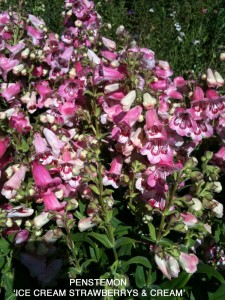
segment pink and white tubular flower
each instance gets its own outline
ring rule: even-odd
[[[27,115],[25,118],[23,112],[14,112],[12,116],[10,117],[9,122],[10,126],[14,128],[19,132],[22,133],[26,133],[30,132],[31,128],[32,128],[30,123],[29,118]]]
[[[123,79],[124,78],[124,74],[117,69],[115,68],[108,67],[101,65],[97,65],[99,66],[96,66],[93,78],[93,83],[97,85],[98,84],[102,82],[108,81],[112,82],[115,81],[119,81]]]
[[[222,147],[221,147],[219,151],[216,153],[214,155],[212,159],[212,162],[221,168],[221,169],[225,174],[225,146],[224,146]]]
[[[188,212],[184,213],[181,213],[181,217],[183,218],[183,221],[186,226],[190,228],[194,226],[198,221],[198,219],[192,214]]]
[[[20,218],[27,217],[31,216],[34,212],[34,209],[28,208],[24,206],[20,205],[21,206],[12,207],[8,207],[6,211],[7,211],[7,217],[10,218]]]
[[[149,161],[153,164],[159,163],[161,160],[166,162],[172,160],[174,152],[166,141],[161,139],[152,139],[152,140],[148,142],[141,148],[140,153],[143,155],[147,155]]]
[[[10,83],[6,89],[4,89],[4,90],[1,94],[2,97],[6,99],[7,103],[8,102],[13,99],[14,99],[16,95],[20,93],[21,88],[20,84],[12,83],[11,84]],[[3,85],[2,83],[1,88]]]
[[[212,136],[213,134],[213,128],[209,123],[209,121],[205,120],[196,120],[196,126],[197,124],[196,130],[191,132],[191,138],[195,141],[199,142],[200,141],[204,138],[208,138]]]
[[[58,158],[61,149],[65,146],[65,143],[60,140],[55,133],[47,128],[44,128],[43,132],[46,139],[50,146],[51,146],[53,154],[57,156]]]
[[[60,85],[58,92],[66,101],[70,102],[76,99],[78,95],[79,91],[82,92],[83,92],[84,82],[81,80],[67,79],[67,81],[66,79],[62,85]]]
[[[155,109],[153,108],[151,109],[149,109],[146,113],[146,125],[144,126],[144,130],[147,138],[148,140],[155,139],[166,139],[167,133],[166,135],[166,131],[163,125],[159,120],[158,115]]]
[[[20,230],[15,236],[14,241],[15,244],[19,244],[23,243],[27,241],[29,236],[29,231],[25,229],[24,230]]]
[[[194,119],[192,111],[190,109],[186,110],[182,108],[178,108],[175,112],[175,116],[171,118],[169,123],[169,127],[174,130],[181,136],[190,136],[191,132],[192,132],[196,131],[197,127],[196,121]]]
[[[36,29],[32,26],[26,26],[27,33],[32,39],[34,46],[35,46],[39,45],[40,41],[40,40],[44,38],[44,32],[42,30],[38,30]]]
[[[72,153],[67,149],[66,149],[63,151],[62,158],[58,160],[60,171],[60,175],[63,180],[68,181],[72,179],[75,175],[79,175],[80,171],[80,170],[83,166],[84,163],[80,159],[74,158],[74,154],[72,157]]]
[[[192,274],[196,272],[197,270],[197,265],[199,261],[199,260],[196,255],[192,254],[188,254],[183,252],[182,251],[179,257],[179,263],[182,268],[188,273]]]
[[[39,161],[44,165],[48,165],[48,164],[52,163],[52,161],[56,160],[56,157],[53,155],[52,154],[49,148],[48,148],[46,140],[43,138],[42,138],[40,134],[36,132],[35,134],[34,132],[34,145],[36,153],[36,156]]]
[[[170,255],[166,255],[164,256],[166,257],[162,258],[157,254],[155,254],[154,258],[157,265],[165,277],[167,277],[170,281],[172,277],[177,278],[180,271],[179,265],[176,259]]]
[[[118,157],[114,158],[111,164],[110,170],[109,171],[105,171],[105,174],[103,178],[103,185],[108,186],[108,185],[112,185],[114,188],[118,188],[119,187],[117,183],[120,175],[121,175],[123,163],[123,159],[122,156],[116,156]]]
[[[114,41],[104,37],[102,37],[102,41],[104,46],[110,51],[114,51],[116,48],[116,43]]]
[[[217,92],[211,89],[207,90],[206,93],[206,98],[200,98],[205,96],[201,94],[204,92],[199,87],[198,89],[193,95],[193,101],[191,103],[192,109],[194,113],[196,116],[201,118],[207,116],[209,119],[213,120],[225,112],[225,98],[224,96],[220,96]],[[194,100],[196,98],[198,100]]]
[[[36,16],[29,14],[28,17],[28,19],[31,23],[36,29],[41,30],[39,29],[43,26],[45,26],[45,22],[41,19],[36,17]]]
[[[92,217],[88,217],[84,219],[80,219],[78,223],[78,227],[80,231],[81,232],[85,231],[94,227],[95,225],[96,227],[96,222],[95,224],[92,220]]]
[[[64,202],[59,202],[54,193],[49,191],[48,191],[42,195],[43,199],[43,200],[45,207],[45,211],[60,211],[64,210],[66,204],[65,200]]]
[[[115,114],[113,118],[113,122],[118,126],[116,127],[114,127],[111,134],[112,134],[112,139],[117,141],[123,144],[127,142],[129,140],[131,132],[131,128],[139,118],[141,114],[142,110],[143,109],[139,106],[136,106],[126,113],[125,112],[121,112],[121,113],[117,115]]]
[[[162,186],[164,190],[168,190],[168,185],[167,187],[166,179],[168,175],[173,174],[174,171],[181,170],[183,166],[182,165],[181,163],[174,164],[172,161],[163,162],[165,161],[160,161],[158,164],[151,167],[149,169],[150,174],[148,175],[147,184],[152,188],[156,186],[156,185],[161,186]]]
[[[20,188],[21,184],[24,180],[26,174],[27,168],[26,166],[21,166],[19,170],[7,181],[5,183],[3,186],[1,193],[4,196],[8,199],[10,199],[14,197],[17,193],[17,192]]]
[[[7,73],[12,70],[15,66],[19,64],[19,60],[15,59],[15,60],[10,58],[6,58],[4,55],[0,55],[0,68],[2,71],[2,75],[4,80],[7,81]]]
[[[57,177],[56,178],[52,178],[48,170],[43,166],[36,161],[33,161],[33,165],[32,172],[35,183],[38,189],[44,190],[48,188],[48,187],[52,187],[57,185],[61,183],[61,179]]]

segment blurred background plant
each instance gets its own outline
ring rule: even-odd
[[[115,32],[118,26],[123,25],[140,45],[152,49],[156,54],[158,59],[168,60],[176,75],[184,74],[193,70],[196,74],[201,74],[205,73],[208,67],[215,69],[225,75],[225,62],[221,62],[219,58],[221,53],[225,52],[225,9],[223,0],[198,0],[194,1],[184,0],[180,1],[176,0],[95,0],[96,8],[106,23],[110,23],[112,27],[111,36],[114,40],[118,39]],[[63,0],[24,0],[20,1],[21,7],[31,13],[43,18],[50,29],[60,33],[63,27],[61,13],[62,12]],[[18,0],[1,0],[1,7],[2,10],[12,6],[18,7]]]

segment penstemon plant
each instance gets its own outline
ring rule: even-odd
[[[168,62],[155,59],[154,52],[146,48],[139,48],[122,25],[116,31],[120,45],[104,36],[110,24],[103,24],[91,1],[83,0],[66,0],[64,14],[64,30],[61,36],[48,31],[43,20],[32,15],[25,16],[12,10],[2,12],[0,16],[0,73],[1,79],[0,144],[1,200],[0,206],[1,248],[0,268],[2,273],[1,286],[6,290],[5,297],[12,297],[15,266],[26,267],[34,279],[43,287],[54,285],[56,281],[67,278],[126,279],[126,286],[120,285],[120,289],[136,288],[167,287],[183,288],[196,272],[205,273],[225,283],[219,271],[224,263],[223,241],[224,229],[222,224],[223,206],[219,199],[222,189],[221,174],[225,169],[224,126],[225,98],[220,91],[225,82],[219,73],[208,68],[205,76],[184,78],[180,76],[174,78]]]

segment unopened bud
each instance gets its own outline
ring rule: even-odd
[[[80,20],[76,20],[74,23],[76,27],[81,28],[83,26],[83,22]]]
[[[224,52],[220,54],[220,59],[221,61],[225,61],[225,53]]]
[[[25,59],[26,59],[30,53],[30,50],[31,49],[27,48],[21,52],[21,57]]]
[[[19,65],[13,67],[13,74],[17,75],[21,73],[20,72],[24,69],[24,65],[23,64],[19,64]]]
[[[118,36],[122,34],[124,32],[125,28],[123,25],[120,25],[116,30],[116,35],[118,35]]]

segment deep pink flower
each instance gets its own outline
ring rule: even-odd
[[[30,122],[28,116],[24,117],[23,111],[18,113],[14,113],[11,117],[9,121],[10,126],[14,128],[19,132],[22,133],[26,133],[30,132],[31,128]]]
[[[27,241],[29,236],[29,231],[25,229],[24,230],[20,230],[15,236],[14,240],[15,244],[19,244],[23,243]]]
[[[66,101],[70,102],[76,99],[78,95],[79,91],[82,92],[84,87],[84,82],[81,80],[68,79],[61,85],[60,86],[58,92],[61,96],[65,98]]]
[[[54,193],[52,192],[47,191],[47,192],[43,194],[43,200],[45,207],[45,211],[62,211],[64,208],[66,204],[66,202],[59,202]]]
[[[149,109],[146,113],[146,124],[144,127],[145,133],[148,140],[161,138],[162,139],[166,139],[167,133],[166,135],[166,131],[163,125],[159,120],[158,115],[155,109],[151,108],[153,109]]]
[[[0,137],[0,159],[2,158],[6,151],[8,147],[10,142],[9,138],[5,137]]]
[[[119,81],[123,79],[124,78],[124,74],[119,71],[118,69],[104,66],[100,65],[95,68],[95,69],[93,81],[95,85],[96,85],[102,82],[107,81]]]
[[[61,183],[61,179],[57,177],[56,178],[52,178],[48,170],[43,166],[36,161],[33,161],[33,166],[32,171],[34,180],[37,187],[41,189],[45,189],[49,187],[59,185],[57,184]]]

